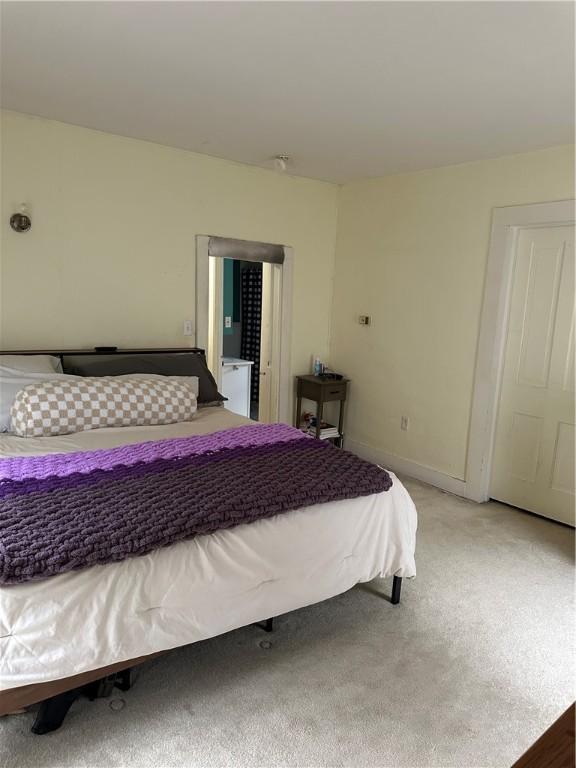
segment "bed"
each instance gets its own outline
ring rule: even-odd
[[[253,623],[260,622],[334,596],[376,577],[414,577],[415,569],[414,555],[417,519],[415,507],[402,483],[390,473],[393,483],[388,492],[313,505],[168,545],[142,556],[67,572],[42,580],[0,587],[0,715],[48,698],[136,664],[154,655]],[[159,426],[104,428],[53,437],[23,438],[8,434],[0,435],[0,458],[74,453],[233,430],[251,422],[220,407],[199,409],[192,421]]]

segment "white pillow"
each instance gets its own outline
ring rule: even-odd
[[[33,372],[14,369],[0,365],[0,432],[5,432],[10,431],[10,410],[13,402],[18,392],[25,387],[31,384],[36,384],[43,381],[60,380],[74,380],[82,378],[77,376],[54,372]]]
[[[0,368],[6,367],[20,371],[25,371],[35,373],[41,373],[46,372],[50,373],[55,372],[62,373],[62,367],[61,360],[57,357],[49,355],[28,355],[2,354],[0,357]]]

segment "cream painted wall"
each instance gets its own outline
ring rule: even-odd
[[[463,480],[464,476],[473,376],[492,207],[570,198],[573,194],[573,148],[567,147],[345,185],[341,190],[330,184],[287,176],[192,153],[5,111],[2,115],[2,175],[0,281],[0,348],[117,345],[186,345],[181,323],[195,314],[195,234],[212,234],[287,244],[295,249],[292,372],[308,371],[311,354],[321,355],[352,378],[346,430],[350,443],[404,458]],[[25,200],[30,206],[34,226],[28,234],[17,235],[6,225],[10,215]],[[356,322],[359,313],[372,315],[372,325],[366,329]],[[402,413],[410,418],[409,432],[399,430]]]
[[[330,363],[352,378],[347,424],[348,444],[371,456],[390,454],[464,480],[474,371],[483,287],[493,207],[567,199],[574,196],[574,147],[559,147],[532,153],[349,184],[341,189],[339,213]],[[358,325],[358,314],[371,314],[373,323],[368,328]],[[409,431],[400,430],[401,415],[410,417]]]
[[[294,304],[292,338],[292,371],[308,371],[312,354],[326,355],[328,348],[338,190],[334,185],[290,176],[149,143],[10,112],[2,114],[2,172],[0,290],[0,344],[1,348],[88,346],[96,344],[186,346],[190,340],[182,336],[183,320],[195,317],[195,235],[206,234],[285,244],[294,248]],[[34,225],[28,234],[15,234],[8,226],[9,215],[25,200],[30,206]]]

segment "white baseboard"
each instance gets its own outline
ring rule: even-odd
[[[374,462],[398,474],[413,478],[451,493],[468,498],[467,485],[465,481],[450,476],[438,470],[401,457],[357,441],[346,439],[345,448],[361,457]]]

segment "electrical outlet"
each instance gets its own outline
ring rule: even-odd
[[[231,328],[232,326],[232,320],[231,316],[225,316],[224,321],[225,319],[225,328]]]
[[[368,326],[371,324],[371,317],[368,315],[360,315],[358,320],[359,324],[363,325]]]
[[[185,320],[183,324],[183,335],[186,336],[192,336],[193,334],[193,330],[192,321],[190,320]]]
[[[404,431],[408,431],[409,429],[409,425],[410,421],[408,416],[403,415],[402,417],[401,415],[401,430]]]

